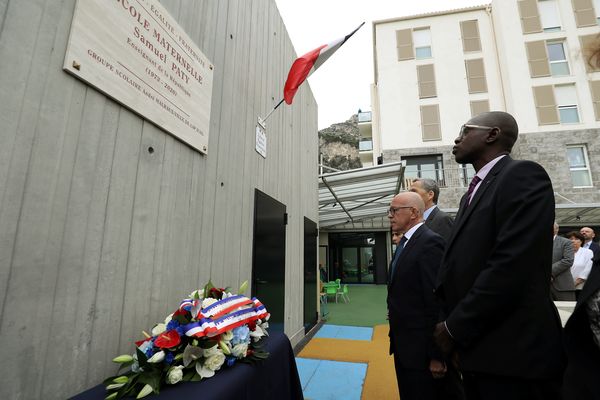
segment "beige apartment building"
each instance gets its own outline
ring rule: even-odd
[[[406,161],[405,178],[424,177],[436,179],[441,186],[440,207],[451,211],[456,209],[458,202],[474,172],[470,166],[456,164],[450,152],[461,125],[474,115],[489,110],[504,110],[514,115],[520,126],[520,137],[513,154],[516,158],[531,159],[543,165],[551,176],[556,194],[557,216],[562,225],[600,224],[600,215],[597,210],[600,200],[600,71],[586,62],[587,49],[600,33],[600,0],[495,0],[486,5],[373,22],[374,82],[372,89],[372,115],[359,116],[363,136],[361,143],[363,162],[374,164]]]

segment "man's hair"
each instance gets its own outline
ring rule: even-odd
[[[438,202],[439,195],[440,191],[439,187],[436,181],[432,179],[424,178],[417,178],[412,181],[413,182],[421,182],[423,189],[428,192],[431,191],[434,193],[433,199],[432,199],[434,204],[437,204]]]

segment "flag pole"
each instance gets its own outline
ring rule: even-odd
[[[276,105],[274,107],[267,115],[264,119],[262,119],[260,120],[264,123],[279,106],[283,103],[284,99],[280,99],[282,100]]]

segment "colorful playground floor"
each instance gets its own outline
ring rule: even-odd
[[[388,331],[388,325],[378,325],[373,328],[332,325],[325,324],[321,328],[298,355],[296,359],[305,398],[309,400],[334,400],[338,399],[359,400],[399,400],[398,391],[394,369],[393,359],[388,353],[389,346]]]

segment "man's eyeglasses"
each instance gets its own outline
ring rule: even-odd
[[[487,126],[468,124],[463,124],[461,127],[459,137],[463,137],[467,134],[469,129],[477,129],[490,130],[496,128],[494,127]]]
[[[403,206],[401,207],[390,207],[387,211],[387,215],[389,216],[393,216],[396,212],[397,211],[401,209],[412,208],[414,207],[408,206]]]

